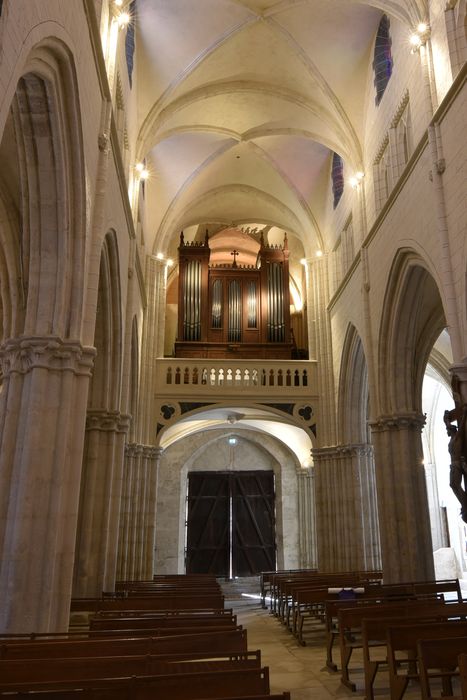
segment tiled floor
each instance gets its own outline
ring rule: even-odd
[[[237,615],[238,623],[243,625],[248,631],[248,645],[251,650],[261,649],[263,665],[269,667],[271,692],[281,692],[287,690],[291,691],[291,700],[330,700],[334,698],[351,698],[361,700],[365,697],[362,658],[356,650],[351,663],[351,677],[358,687],[354,693],[341,683],[339,672],[328,671],[325,664],[326,658],[323,627],[318,625],[306,634],[307,646],[302,647],[277,619],[266,610],[262,610],[259,598],[245,597],[231,588],[226,591],[226,607],[232,607]],[[387,673],[382,668],[375,678],[375,700],[386,700],[390,698]],[[404,700],[421,700],[419,685],[415,683],[409,686],[404,696]],[[339,651],[336,647],[334,659],[339,662]]]

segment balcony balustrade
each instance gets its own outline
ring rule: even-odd
[[[158,397],[167,396],[192,396],[210,398],[242,395],[252,400],[276,397],[289,399],[308,396],[317,396],[316,361],[266,360],[223,360],[203,359],[161,358],[156,360],[156,393]]]

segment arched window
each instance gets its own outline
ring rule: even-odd
[[[333,203],[333,208],[336,208],[340,200],[343,193],[344,187],[343,164],[343,160],[337,153],[333,153],[332,164],[331,177],[332,181]]]
[[[390,25],[389,18],[384,14],[378,28],[375,44],[373,65],[374,75],[374,83],[376,91],[375,101],[376,105],[379,105],[392,73],[393,61],[391,51]]]
[[[132,0],[129,7],[129,12],[131,19],[127,27],[125,42],[125,52],[130,88],[132,88],[132,77],[134,60],[135,44],[135,22],[136,4],[136,0]]]

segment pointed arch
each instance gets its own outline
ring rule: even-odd
[[[427,362],[435,341],[445,326],[446,322],[441,297],[435,281],[422,258],[413,249],[405,248],[399,250],[394,260],[385,294],[378,352],[379,361],[380,409],[382,415],[415,411],[421,414],[422,408],[422,383]]]
[[[344,342],[339,381],[338,404],[338,423],[340,434],[337,439],[341,444],[356,443],[364,443],[368,442],[367,430],[369,390],[367,365],[362,342],[357,330],[353,325],[349,325]]]
[[[85,225],[84,168],[79,98],[76,73],[72,55],[60,40],[48,39],[35,47],[26,63],[25,71],[19,80],[11,108],[17,152],[20,184],[21,236],[22,267],[27,295],[24,333],[31,335],[56,335],[63,338],[78,338],[80,334],[83,296]]]
[[[119,410],[120,403],[122,374],[122,318],[118,247],[115,231],[109,231],[105,236],[102,248],[100,263],[98,297],[94,344],[97,350],[94,370],[91,382],[88,408],[93,409]]]

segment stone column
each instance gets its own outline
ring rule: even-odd
[[[142,578],[152,578],[154,573],[155,557],[155,537],[156,507],[159,465],[161,456],[163,452],[162,448],[147,447],[148,465],[148,481],[146,511],[145,534],[143,547]]]
[[[135,466],[137,451],[137,445],[132,443],[125,445],[121,507],[120,515],[119,534],[119,545],[117,575],[117,580],[125,580],[130,579],[130,562],[131,558],[130,535],[130,530],[132,514],[132,492],[134,480]]]
[[[299,519],[299,547],[300,559],[299,566],[303,568],[318,568],[317,555],[316,526],[315,495],[314,488],[314,467],[309,468],[301,468],[297,472]]]
[[[100,596],[103,591],[114,591],[117,566],[117,551],[122,483],[124,445],[129,423],[129,416],[123,415],[116,411],[90,410],[87,415],[83,472],[80,497],[80,512],[77,541],[77,551],[74,578],[74,597],[87,597]]]
[[[319,568],[323,571],[373,570],[380,567],[377,508],[371,446],[361,444],[329,448],[317,448],[312,450],[315,467],[315,480]]]
[[[76,342],[52,336],[34,337],[25,336],[4,342],[0,350],[3,378],[3,387],[0,399],[0,545],[1,557],[0,580],[0,631],[5,633],[63,631],[68,630],[71,593],[88,388],[95,350]]]
[[[125,448],[124,482],[122,492],[122,503],[120,523],[119,548],[118,579],[131,579],[152,578],[154,567],[155,515],[158,465],[162,449],[138,444],[128,444]]]
[[[414,412],[396,416],[382,416],[370,424],[372,432],[372,440],[374,447],[383,572],[385,583],[394,583],[413,580],[429,580],[434,578],[434,569],[426,483],[423,460],[421,433],[425,420],[423,415]]]

